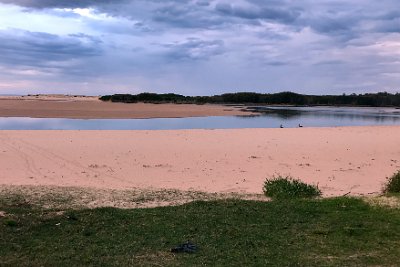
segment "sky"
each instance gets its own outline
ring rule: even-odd
[[[0,0],[0,94],[22,94],[53,93],[98,95],[102,94],[151,92],[162,93],[172,92],[187,95],[208,95],[245,91],[267,93],[290,91],[307,94],[346,94],[384,91],[391,92],[400,92],[400,11],[399,0],[184,0]]]

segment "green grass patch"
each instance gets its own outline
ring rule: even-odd
[[[383,188],[384,193],[400,193],[400,171],[397,172],[387,179],[387,183],[385,184],[384,189]]]
[[[12,220],[7,220],[3,223],[7,226],[12,227],[16,227],[18,225],[16,221]]]
[[[400,236],[400,214],[398,210],[369,205],[360,199],[346,198],[332,198],[334,199],[297,200],[262,202],[233,200],[205,202],[201,201],[174,207],[126,210],[110,208],[59,211],[42,209],[22,203],[0,202],[0,210],[8,214],[0,219],[0,265],[5,266],[369,266],[399,266]],[[198,252],[191,254],[172,254],[169,249],[189,240],[199,247]],[[8,220],[14,220],[16,224],[9,225]]]
[[[279,177],[274,177],[265,181],[263,190],[265,195],[274,199],[280,199],[301,198],[312,198],[320,196],[321,192],[317,186],[307,184],[299,180],[289,177],[285,177],[277,176]]]

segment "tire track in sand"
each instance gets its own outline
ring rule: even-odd
[[[49,150],[39,146],[15,137],[12,140],[16,140],[19,142],[11,141],[11,139],[7,135],[3,134],[2,137],[3,143],[7,145],[11,149],[26,163],[27,168],[31,174],[39,176],[49,178],[37,168],[35,164],[35,160],[38,161],[37,157],[41,157],[55,164],[59,169],[63,169],[79,178],[88,178],[83,176],[83,174],[88,174],[99,179],[98,182],[104,182],[104,178],[109,178],[113,180],[125,183],[129,183],[129,181],[110,175],[106,172],[97,171],[92,168],[83,165],[78,162],[71,160],[54,153]],[[22,147],[30,152],[29,153],[22,151]],[[36,155],[33,157],[30,155]]]

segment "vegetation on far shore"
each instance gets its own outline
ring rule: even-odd
[[[385,92],[360,94],[340,95],[306,95],[289,92],[285,92],[269,94],[246,92],[240,92],[238,93],[228,93],[220,95],[208,96],[187,96],[171,93],[165,94],[147,93],[143,93],[135,95],[129,94],[122,94],[106,95],[99,97],[103,101],[107,101],[129,103],[143,102],[150,103],[181,103],[202,104],[206,103],[229,104],[257,104],[280,105],[316,105],[351,106],[358,106],[381,107],[385,106],[400,107],[400,93],[393,94]]]

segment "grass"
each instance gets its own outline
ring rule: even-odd
[[[318,187],[313,185],[309,185],[299,180],[294,179],[290,177],[284,177],[278,176],[271,179],[266,179],[263,190],[265,195],[274,199],[279,199],[302,198],[312,198],[320,196],[321,192]]]
[[[348,198],[333,198],[331,199],[274,201],[266,202],[231,200],[206,202],[198,201],[180,206],[145,209],[136,209],[126,210],[111,208],[105,208],[78,210],[65,210],[43,209],[31,205],[25,201],[13,202],[0,200],[0,209],[6,216],[0,217],[0,266],[7,266],[369,266],[400,266],[398,254],[400,250],[400,214],[399,210],[369,205],[360,199]],[[188,240],[199,246],[199,252],[192,254],[172,254],[169,249]]]
[[[384,193],[400,193],[400,171],[398,171],[398,172],[394,174],[390,177],[388,179],[386,184],[383,189]]]

